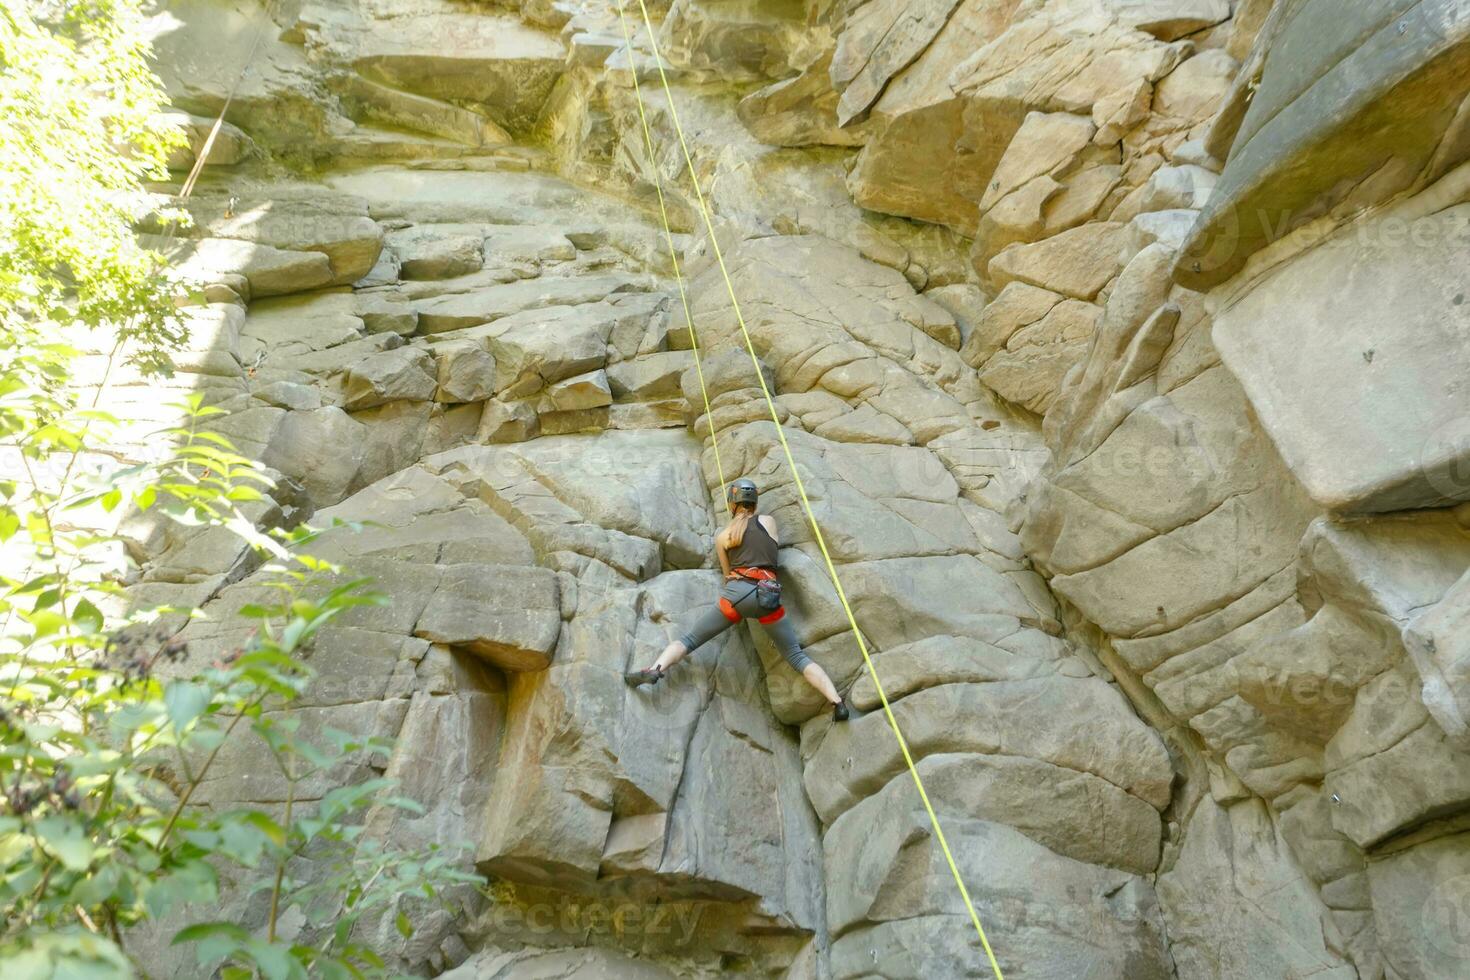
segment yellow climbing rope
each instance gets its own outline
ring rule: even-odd
[[[649,166],[653,170],[654,181],[665,238],[687,325],[708,428],[712,442],[719,483],[722,490],[727,484],[724,473],[707,388],[705,382],[694,319],[688,300],[683,273],[679,261],[668,216],[661,175],[657,163],[651,130],[647,119],[637,72],[632,60],[632,41],[627,20],[620,3],[619,11],[629,62]]]
[[[958,889],[997,980],[1004,980],[1002,972],[956,863],[946,838],[880,680],[816,518],[784,432],[774,400],[765,379],[713,226],[710,210],[704,197],[667,77],[645,0],[638,0],[649,43],[668,104],[671,118],[715,258],[725,284],[740,331],[803,507],[870,677]],[[652,137],[642,102],[623,0],[616,0],[625,38],[628,42],[628,55],[647,146],[652,158]],[[663,215],[667,232],[667,212]],[[714,432],[712,419],[710,425],[712,439]]]

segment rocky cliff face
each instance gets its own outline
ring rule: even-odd
[[[877,0],[781,2],[676,1],[653,12],[676,103],[745,317],[815,509],[968,886],[1009,975],[1043,978],[1449,978],[1470,964],[1470,514],[1470,308],[1467,304],[1470,14],[1455,0]],[[625,48],[615,5],[585,0],[285,0],[186,0],[155,18],[160,68],[188,127],[207,126],[260,36],[175,253],[183,276],[203,287],[175,384],[227,410],[217,427],[282,477],[260,523],[371,521],[366,531],[329,530],[318,550],[376,578],[394,604],[339,620],[312,653],[321,677],[300,722],[395,739],[389,771],[427,812],[370,815],[369,834],[468,847],[493,888],[378,941],[404,970],[455,977],[981,977],[989,974],[807,529],[697,210],[646,35]],[[841,727],[759,634],[733,631],[648,695],[621,685],[710,595],[719,492],[714,440],[727,478],[752,477],[785,532],[782,559],[803,642],[862,710]],[[182,627],[201,658],[240,639],[231,612],[261,589],[235,541],[132,522],[139,601],[204,601],[214,618]],[[656,177],[668,196],[712,402],[707,420],[654,198]],[[277,800],[270,776],[243,750],[220,767],[207,803]],[[160,385],[121,378],[106,399],[145,428],[162,411]],[[634,74],[656,142],[645,151]]]

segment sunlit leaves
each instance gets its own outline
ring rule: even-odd
[[[149,460],[120,464],[108,450],[121,423],[77,391],[99,384],[126,359],[146,370],[167,370],[167,352],[183,340],[173,294],[158,256],[139,247],[131,225],[153,203],[141,192],[144,177],[160,177],[175,130],[160,125],[161,91],[148,66],[139,0],[0,0],[0,622],[0,954],[5,980],[131,977],[137,972],[115,939],[150,917],[197,914],[227,891],[271,893],[267,923],[202,923],[180,932],[175,942],[193,947],[204,974],[228,978],[381,976],[384,964],[356,935],[365,915],[411,935],[400,902],[475,881],[439,852],[403,854],[365,838],[364,812],[417,806],[389,795],[385,779],[361,780],[303,801],[302,784],[330,785],[342,766],[385,764],[386,744],[327,729],[304,731],[290,705],[311,685],[310,659],[315,638],[342,613],[378,598],[336,566],[304,552],[323,529],[259,530],[254,523],[274,484],[210,425],[221,412],[196,394],[177,407],[182,423],[152,435]],[[233,645],[193,657],[179,630],[201,611],[184,608],[132,609],[123,585],[139,575],[127,543],[111,531],[122,518],[143,518],[165,535],[234,532],[261,565],[255,576],[267,597],[241,612],[249,627]],[[198,805],[199,789],[221,778],[218,762],[245,744],[277,771],[289,802],[282,810]],[[276,937],[277,910],[289,908],[303,922],[288,941]],[[307,854],[317,870],[308,882],[291,875]]]
[[[149,67],[140,0],[92,0],[84,4],[53,4],[24,0],[0,0],[0,228],[0,336],[22,339],[20,344],[0,344],[0,362],[6,374],[41,386],[63,380],[56,367],[66,359],[39,344],[54,340],[56,325],[110,326],[137,343],[142,359],[156,367],[165,363],[162,354],[179,329],[161,280],[162,260],[139,246],[130,229],[143,177],[163,177],[165,158],[180,136],[160,123],[161,89]]]

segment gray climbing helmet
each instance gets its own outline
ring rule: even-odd
[[[741,478],[732,482],[727,489],[727,502],[731,504],[747,504],[754,505],[757,501],[759,494],[757,486],[749,479]]]

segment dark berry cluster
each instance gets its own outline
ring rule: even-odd
[[[103,665],[119,672],[129,681],[146,679],[160,661],[180,662],[188,655],[188,642],[177,635],[171,635],[161,626],[147,631],[124,631],[109,638],[103,653]]]

